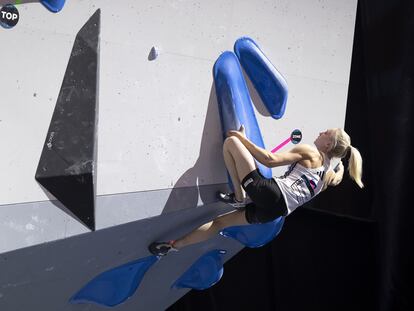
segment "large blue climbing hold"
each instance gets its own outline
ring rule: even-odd
[[[189,288],[199,290],[203,290],[208,288],[212,286],[218,282],[221,278],[223,274],[223,265],[222,258],[226,252],[225,250],[214,250],[207,253],[202,256],[178,279],[173,283],[172,288]]]
[[[49,10],[54,13],[61,11],[61,10],[65,4],[65,0],[40,0],[41,3]]]
[[[265,149],[264,143],[254,111],[252,102],[250,96],[238,59],[234,53],[227,51],[219,56],[214,65],[213,74],[221,121],[224,140],[226,137],[226,133],[230,130],[238,130],[243,123],[247,138],[260,147]],[[257,162],[258,167],[263,176],[271,179],[272,173],[271,169]]]
[[[117,267],[104,272],[96,277],[88,283],[70,299],[70,303],[76,304],[85,303],[93,303],[104,306],[111,307],[115,306],[123,302],[133,295],[147,271],[160,257],[154,256],[149,256]]]
[[[251,248],[261,247],[270,241],[279,234],[283,226],[284,221],[284,217],[280,217],[273,220],[273,221],[261,224],[252,224],[248,225],[227,227],[220,232],[220,234],[226,237],[230,237],[237,240],[244,245]]]
[[[253,40],[247,37],[244,37],[237,40],[234,45],[234,50],[239,60],[241,65],[252,82],[268,111],[271,116],[275,119],[280,119],[284,114],[286,106],[288,91],[288,89],[286,81]]]

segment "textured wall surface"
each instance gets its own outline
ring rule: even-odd
[[[303,142],[311,144],[319,131],[344,125],[348,84],[357,1],[322,0],[282,1],[148,1],[69,0],[61,12],[53,14],[37,3],[19,4],[20,20],[14,29],[0,29],[2,67],[0,111],[0,248],[1,258],[22,256],[15,264],[8,262],[8,274],[1,273],[0,308],[7,301],[8,310],[21,310],[36,300],[35,288],[50,288],[54,297],[64,283],[66,289],[49,305],[45,302],[37,306],[43,310],[72,310],[76,307],[65,306],[64,296],[85,283],[92,275],[129,260],[148,255],[145,244],[164,235],[167,229],[176,237],[175,226],[184,232],[202,219],[194,207],[205,205],[213,215],[221,214],[222,205],[213,204],[215,191],[226,188],[227,177],[222,156],[220,123],[211,70],[215,60],[224,50],[232,50],[234,41],[241,36],[252,37],[288,82],[289,94],[285,116],[277,121],[269,117],[259,97],[248,81],[258,120],[268,151],[287,138],[294,128],[303,132]],[[66,213],[59,203],[36,183],[34,176],[76,34],[98,7],[101,11],[100,60],[96,224],[98,231],[93,233]],[[108,237],[99,231],[110,232],[132,227],[135,231],[127,234],[128,244],[122,259],[115,254],[120,237],[115,234],[106,245]],[[23,258],[44,251],[52,257],[45,267],[41,266],[46,259],[38,255],[28,266]],[[106,259],[92,270],[86,263],[95,252]],[[63,257],[69,258],[64,270],[57,275],[47,267],[57,265]],[[156,308],[161,310],[182,294],[167,294]],[[148,57],[153,45],[160,52],[157,59],[149,62]],[[94,239],[90,254],[82,256],[87,247],[81,243]],[[174,215],[182,213],[182,223],[174,224],[180,217],[168,217],[168,212]],[[32,293],[22,301],[20,294],[24,289]],[[191,259],[175,259],[184,266],[191,263]],[[284,168],[274,169],[274,176],[283,173]],[[239,246],[231,244],[232,251],[237,251]],[[73,248],[61,247],[72,242]],[[218,239],[217,245],[228,243]],[[155,225],[148,228],[146,220]],[[132,311],[132,305],[123,309]],[[94,310],[91,306],[81,310]]]

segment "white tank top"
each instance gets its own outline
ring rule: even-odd
[[[330,167],[330,160],[324,155],[324,162],[322,166],[317,168],[306,168],[297,162],[292,164],[283,176],[274,178],[280,189],[285,200],[288,211],[289,214],[294,211],[297,207],[302,205],[307,202],[320,193],[323,187],[323,177]]]

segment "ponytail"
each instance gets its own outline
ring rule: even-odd
[[[362,158],[360,153],[358,149],[350,145],[349,147],[350,149],[350,155],[348,167],[348,171],[350,176],[357,184],[360,188],[363,188],[364,186],[361,179],[362,177]]]
[[[357,184],[361,188],[365,187],[364,186],[361,179],[362,177],[362,158],[360,153],[357,148],[352,146],[350,137],[343,129],[337,128],[339,129],[335,129],[334,141],[334,145],[333,149],[328,152],[328,157],[330,158],[334,157],[343,159],[349,151],[350,155],[348,167],[348,171],[350,176]]]

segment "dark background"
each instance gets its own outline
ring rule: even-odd
[[[225,264],[225,272],[221,281],[210,289],[203,291],[192,291],[170,307],[168,311],[201,310],[276,310],[280,311],[313,310],[414,310],[414,298],[412,289],[414,256],[413,204],[410,199],[413,183],[411,177],[413,170],[411,147],[413,139],[414,67],[414,1],[376,0],[360,0],[358,4],[345,127],[352,139],[352,144],[359,149],[364,159],[363,178],[366,187],[362,191],[346,176],[338,187],[328,189],[324,194],[289,216],[282,231],[274,241],[259,249],[245,249]]]

